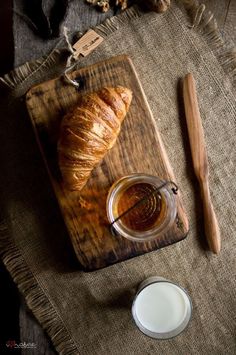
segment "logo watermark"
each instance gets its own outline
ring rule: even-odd
[[[6,344],[6,347],[10,349],[32,349],[37,347],[36,343],[28,343],[24,342],[18,343],[14,340],[8,340]]]

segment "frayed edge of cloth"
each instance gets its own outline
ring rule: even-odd
[[[0,77],[0,81],[5,84],[9,86],[10,88],[14,88],[19,85],[24,83],[25,80],[29,78],[35,74],[35,75],[42,70],[52,66],[56,62],[56,58],[59,53],[60,49],[57,49],[50,53],[50,55],[31,62],[27,62],[19,67],[11,71],[3,77]]]
[[[103,23],[95,27],[94,30],[100,34],[100,35],[105,37],[110,35],[111,34],[118,29],[123,25],[130,21],[129,20],[141,17],[143,14],[143,12],[139,10],[138,6],[134,5],[123,12],[117,16],[114,16],[105,20]]]
[[[17,285],[20,291],[24,295],[27,304],[50,337],[54,345],[59,353],[69,355],[79,355],[79,351],[76,345],[61,319],[41,288],[28,266],[19,250],[13,243],[9,235],[8,229],[4,221],[1,221],[0,226],[0,242],[1,246],[0,253],[1,259]]]
[[[176,0],[186,11],[190,20],[189,27],[199,33],[212,50],[226,74],[228,75],[234,88],[236,83],[236,46],[231,49],[226,49],[225,42],[218,28],[216,20],[211,12],[207,10],[205,5],[197,0]],[[42,82],[43,74],[47,68],[48,72],[56,63],[58,66],[62,53],[66,56],[69,51],[65,48],[59,49],[59,44],[57,44],[55,48],[46,56],[34,61],[26,63],[0,78],[0,82],[6,86],[12,91],[14,91],[14,96],[17,97],[22,96],[28,89],[27,81],[33,77],[35,84]],[[143,15],[143,13],[136,4],[117,16],[113,16],[94,28],[96,32],[105,38],[133,19],[137,19]],[[54,72],[54,76],[62,74],[65,68],[66,58],[59,67],[57,73]],[[51,79],[50,73],[47,73],[47,78],[45,75],[45,80]]]
[[[64,72],[66,64],[66,57],[70,54],[67,48],[58,48],[60,43],[63,47],[64,38],[62,38],[56,46],[48,55],[33,61],[27,62],[19,67],[11,71],[7,74],[0,78],[0,83],[7,87],[10,91],[14,92],[13,96],[18,97],[24,95],[28,89],[28,81],[32,78],[34,79],[35,85],[43,81],[43,75],[46,70],[50,71],[50,70],[55,64],[59,65],[58,73],[54,73],[54,78],[56,74],[60,75]],[[94,30],[104,38],[108,36],[118,29],[123,25],[129,22],[130,19],[138,18],[142,15],[137,6],[133,6],[120,14],[118,16],[114,16],[106,20],[101,24],[95,27]],[[51,79],[50,73],[47,72],[47,79],[45,76],[45,80]],[[66,56],[62,61],[62,55]],[[61,66],[59,64],[61,59]]]
[[[24,95],[29,89],[29,80],[34,80],[34,86],[44,81],[47,81],[57,76],[61,75],[65,68],[67,58],[69,51],[65,48],[60,49],[55,47],[50,53],[50,54],[39,59],[29,62],[27,62],[19,67],[14,69],[4,76],[0,78],[0,84],[8,90],[10,96],[14,98],[20,97]],[[55,72],[55,65],[58,68]]]
[[[235,90],[236,82],[236,47],[231,45],[231,49],[226,48],[226,43],[218,27],[217,22],[212,12],[208,10],[204,3],[201,3],[197,0],[178,0],[178,3],[182,4],[187,12],[190,19],[192,23],[189,27],[199,33],[206,41],[208,45],[211,49],[215,55],[224,71],[231,81]]]

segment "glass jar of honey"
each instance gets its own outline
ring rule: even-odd
[[[168,183],[155,176],[138,173],[123,177],[113,184],[108,194],[107,201],[107,215],[113,232],[131,240],[139,242],[150,241],[167,232],[173,224],[176,217],[177,210],[176,203],[176,199],[170,186]]]

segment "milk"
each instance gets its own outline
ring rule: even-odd
[[[145,287],[138,293],[133,306],[133,312],[135,315],[137,325],[141,328],[141,330],[145,329],[153,333],[163,334],[172,332],[179,333],[176,329],[180,327],[183,328],[183,324],[186,323],[186,318],[191,307],[190,300],[184,290],[172,283],[165,281],[152,283]]]

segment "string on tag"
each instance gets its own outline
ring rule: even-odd
[[[79,57],[78,58],[77,52],[72,46],[70,42],[68,32],[68,28],[64,26],[63,31],[64,37],[66,41],[68,48],[69,52],[71,53],[67,59],[66,66],[66,68],[64,72],[64,77],[66,81],[78,89],[80,85],[76,80],[71,79],[69,75],[68,75],[71,71],[76,65],[78,61]]]
[[[91,29],[89,30],[72,46],[69,39],[68,32],[68,30],[65,26],[63,30],[64,35],[70,55],[67,60],[65,72],[64,70],[64,76],[67,82],[68,82],[77,88],[81,85],[77,82],[77,81],[70,78],[69,73],[76,65],[81,55],[84,57],[91,53],[97,46],[103,42],[103,37],[101,37],[98,33]]]

